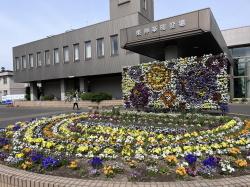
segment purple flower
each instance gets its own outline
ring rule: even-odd
[[[1,138],[3,139],[0,139],[0,146],[3,145],[5,145],[8,141],[9,140],[5,138]]]
[[[229,108],[227,104],[221,104],[220,106],[220,110],[223,112],[229,112]]]
[[[197,157],[195,155],[189,154],[185,157],[184,157],[187,162],[193,164],[191,163],[195,163],[197,161]]]
[[[40,154],[36,154],[38,155],[34,155],[30,158],[35,162],[38,162],[44,157]]]
[[[46,168],[52,168],[57,166],[59,161],[60,160],[55,159],[57,158],[52,157],[48,157],[44,159],[43,158],[42,165],[43,166]]]
[[[131,78],[136,80],[139,79],[140,75],[141,76],[142,71],[139,66],[135,66],[131,67],[131,68],[128,73],[128,74]]]
[[[206,166],[218,166],[218,165],[214,157],[209,157],[209,158],[203,161],[203,165]]]
[[[97,169],[103,167],[102,159],[98,158],[99,157],[94,157],[93,159],[89,161],[89,162],[94,169]]]
[[[8,154],[6,153],[1,153],[0,156],[0,160],[4,160],[2,159],[7,158]]]
[[[125,107],[128,109],[131,107],[130,104],[131,103],[126,103]]]
[[[192,66],[187,68],[185,72],[180,75],[176,82],[176,87],[177,91],[176,94],[181,95],[182,95],[185,100],[189,103],[194,104],[200,104],[204,103],[205,100],[207,100],[212,97],[216,91],[217,85],[217,78],[215,74],[216,73],[214,73],[208,69],[202,66]]]
[[[98,169],[95,169],[91,170],[89,174],[93,176],[95,176],[99,175],[99,170]]]
[[[144,108],[148,104],[150,100],[149,101],[149,96],[151,95],[149,91],[149,88],[145,86],[144,85],[143,83],[140,83],[136,84],[134,88],[131,90],[130,99],[131,102],[134,107],[138,109],[139,108]]]
[[[131,175],[131,179],[138,179],[141,175],[141,173],[133,170],[130,174]]]

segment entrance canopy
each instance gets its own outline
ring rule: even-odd
[[[229,59],[231,59],[231,54],[229,51],[224,39],[211,11],[210,8],[200,10],[176,16],[152,22],[145,24],[127,28],[120,30],[120,38],[121,48],[129,50],[161,61],[165,61],[165,53],[169,46],[175,46],[177,49],[177,57],[202,56],[205,54],[210,54],[210,53],[215,55],[224,52],[227,54]]]

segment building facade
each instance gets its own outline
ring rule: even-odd
[[[230,81],[234,82],[233,83],[233,90],[232,94],[233,98],[250,98],[250,26],[244,26],[246,27],[232,28],[234,29],[223,30],[221,31],[229,49],[232,54],[233,58],[233,71],[231,75]]]
[[[58,35],[52,36],[22,45],[13,47],[13,59],[14,81],[20,83],[30,83],[31,91],[31,100],[37,100],[37,84],[41,83],[43,94],[53,94],[59,99],[64,100],[65,93],[71,89],[77,89],[86,92],[96,93],[102,91],[112,94],[115,99],[122,99],[121,78],[122,80],[121,72],[122,66],[132,66],[157,60],[161,61],[179,57],[198,56],[211,53],[216,54],[224,52],[228,54],[230,63],[228,75],[230,78],[230,91],[235,94],[235,97],[242,96],[248,97],[247,84],[248,78],[242,75],[242,70],[240,77],[234,78],[235,65],[234,64],[235,60],[242,61],[243,56],[237,57],[233,62],[231,52],[237,49],[228,50],[230,48],[247,46],[249,44],[236,44],[228,43],[231,39],[231,33],[228,41],[227,36],[228,30],[221,32],[210,9],[204,9],[156,21],[154,21],[154,0],[110,0],[110,20],[74,30],[70,30]],[[247,56],[244,56],[244,68],[246,65]],[[242,69],[242,63],[238,67]],[[243,84],[246,86],[242,89]]]
[[[2,97],[3,96],[17,94],[25,94],[25,89],[28,85],[24,83],[16,83],[14,82],[13,71],[6,70],[0,72],[0,101]]]
[[[59,99],[64,100],[65,92],[71,89],[79,89],[82,91],[96,93],[102,91],[112,94],[115,99],[122,99],[121,82],[121,68],[125,65],[136,65],[140,63],[152,61],[152,59],[139,54],[124,50],[119,47],[120,39],[119,35],[121,29],[128,27],[153,21],[154,17],[153,0],[110,0],[110,14],[111,20],[100,23],[75,30],[71,30],[61,34],[22,45],[13,48],[13,65],[15,82],[30,83],[31,89],[31,100],[37,100],[36,86],[39,81],[43,89],[43,94],[53,94]]]

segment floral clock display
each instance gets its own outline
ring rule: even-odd
[[[195,57],[183,58],[168,61],[147,63],[136,66],[131,66],[123,67],[123,74],[122,85],[124,106],[128,108],[132,107],[137,108],[147,108],[154,107],[166,109],[170,108],[193,109],[220,109],[220,106],[228,103],[226,97],[228,88],[227,87],[227,64],[228,62],[226,54],[213,55],[205,55],[200,58]],[[141,90],[137,88],[143,88]]]

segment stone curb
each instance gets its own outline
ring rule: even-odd
[[[136,185],[130,182],[106,181],[88,180],[68,178],[63,177],[46,175],[29,172],[9,167],[4,165],[0,165],[0,187],[88,187],[130,187],[134,186],[143,187],[232,187],[250,187],[250,175],[243,176],[239,177],[220,179],[212,180],[192,181],[165,182],[138,182]]]

